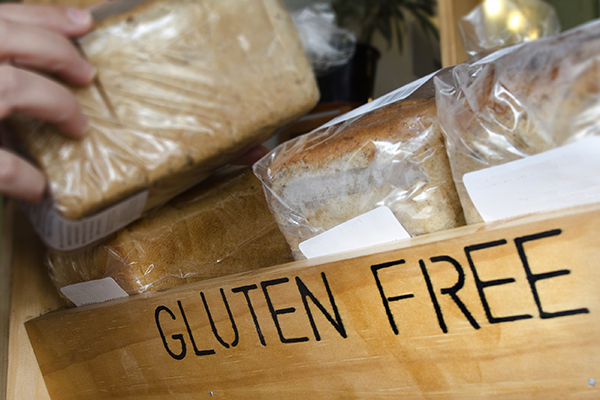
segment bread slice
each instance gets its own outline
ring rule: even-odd
[[[75,219],[89,215],[143,189],[149,189],[147,209],[163,203],[207,176],[252,143],[261,143],[277,128],[308,112],[317,103],[318,91],[313,74],[292,21],[279,0],[155,0],[143,4],[126,13],[110,17],[98,24],[93,32],[80,39],[81,50],[99,72],[94,85],[73,90],[90,121],[85,139],[78,141],[65,138],[53,126],[22,117],[14,117],[11,122],[24,150],[41,168],[49,179],[51,192],[57,208],[66,218]]]
[[[250,168],[236,168],[223,171],[175,198],[165,206],[153,211],[146,217],[121,230],[107,241],[87,249],[70,252],[51,252],[48,258],[52,280],[58,288],[80,282],[108,277],[112,277],[124,290],[131,294],[162,289],[200,280],[242,272],[285,263],[293,260],[290,249],[268,209],[260,181],[253,175]]]
[[[455,227],[465,223],[452,178],[442,135],[437,121],[435,99],[426,99],[393,103],[334,126],[305,135],[276,149],[272,157],[261,162],[270,162],[269,165],[257,165],[255,171],[264,184],[269,205],[296,258],[303,258],[298,249],[299,243],[357,216],[383,205],[389,207],[408,233],[414,236]]]

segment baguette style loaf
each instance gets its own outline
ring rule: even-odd
[[[145,217],[122,229],[105,242],[90,248],[69,252],[50,251],[48,261],[52,279],[57,288],[80,282],[111,277],[129,294],[158,290],[200,280],[242,272],[285,263],[293,260],[290,249],[268,209],[260,181],[253,175],[250,168],[239,168],[219,173],[180,195],[164,206],[151,212]]]
[[[453,72],[436,81],[436,97],[440,111],[439,116],[441,126],[446,136],[447,147],[454,178],[468,224],[484,221],[473,204],[463,182],[463,176],[467,173],[503,164],[543,152],[600,132],[600,22],[595,22],[557,36],[528,43],[495,57],[491,56],[476,63],[467,63],[456,66]]]
[[[14,117],[11,122],[23,149],[40,167],[49,178],[51,195],[59,212],[68,219],[77,219],[91,214],[143,189],[149,189],[147,209],[163,203],[193,185],[230,160],[246,147],[263,142],[277,128],[308,112],[318,101],[318,91],[313,74],[292,21],[279,0],[155,0],[143,4],[126,13],[110,17],[99,23],[92,32],[79,40],[82,51],[98,71],[97,80],[89,87],[72,89],[90,122],[85,138],[79,141],[65,138],[53,126],[23,117]]]
[[[255,172],[262,181],[270,208],[293,251],[296,259],[304,258],[298,248],[299,243],[380,206],[388,206],[405,229],[413,236],[456,227],[464,224],[464,218],[453,183],[441,131],[437,122],[435,99],[412,101],[396,102],[325,129],[318,130],[281,145],[268,156],[255,165]]]

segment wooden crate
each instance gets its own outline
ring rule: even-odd
[[[334,257],[303,261],[89,306],[53,312],[26,322],[26,327],[52,400],[82,399],[219,398],[268,398],[287,399],[310,398],[505,399],[600,398],[600,335],[600,205],[596,205],[490,224],[474,225]]]

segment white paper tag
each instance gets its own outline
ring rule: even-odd
[[[497,166],[465,174],[463,180],[468,193],[477,210],[486,222],[544,211],[556,210],[567,207],[595,203],[600,201],[600,137],[590,137],[574,143],[539,154]]]
[[[109,277],[106,278],[78,283],[63,287],[60,290],[65,296],[77,306],[81,306],[91,304],[103,302],[119,298],[128,297],[128,295],[116,282],[113,278]]]
[[[299,244],[299,249],[307,259],[371,246],[409,238],[411,237],[396,218],[388,207],[382,206],[378,208],[361,215],[339,225],[319,235],[305,241]]]
[[[60,215],[55,209],[52,202],[48,199],[38,205],[32,205],[20,201],[21,206],[34,228],[47,246],[59,250],[65,251],[79,248],[105,237],[137,219],[141,216],[146,203],[148,192],[143,191],[120,202],[92,216],[76,220],[69,220]]]

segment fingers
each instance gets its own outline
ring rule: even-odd
[[[0,65],[0,120],[13,113],[21,113],[53,123],[64,133],[75,138],[82,136],[88,124],[87,118],[83,114],[80,107],[72,93],[64,87],[53,81],[31,72],[8,65]]]
[[[57,33],[30,26],[3,20],[0,17],[0,35],[3,39],[0,43],[0,63],[10,63],[16,66],[30,68],[50,73],[67,82],[80,85],[88,84],[92,80],[94,73],[94,69],[91,64],[84,59],[69,40]]]
[[[46,181],[44,175],[30,164],[7,151],[0,149],[0,192],[12,198],[21,199],[33,204],[39,203],[42,199],[46,188]]]
[[[0,4],[0,120],[13,113],[21,113],[53,123],[64,133],[73,137],[80,137],[87,126],[87,119],[83,114],[74,96],[69,90],[50,79],[29,71],[29,69],[49,73],[69,83],[83,85],[90,83],[94,73],[92,66],[80,55],[68,38],[79,37],[91,30],[93,23],[91,15],[87,11],[63,7],[15,4]],[[0,193],[33,203],[40,202],[46,189],[46,180],[42,173],[29,163],[8,151],[0,149]]]
[[[64,36],[71,37],[76,37],[88,32],[92,27],[93,23],[91,15],[88,11],[73,8],[49,6],[26,4],[12,4],[0,4],[0,19],[26,25],[33,26],[43,29],[55,32]]]
[[[94,69],[79,53],[68,38],[86,33],[90,30],[93,24],[91,16],[87,11],[61,7],[19,4],[0,4],[0,72],[0,120],[12,113],[21,113],[55,123],[59,129],[69,136],[76,137],[82,136],[88,121],[83,114],[73,94],[53,81],[27,70],[39,71],[51,74],[65,82],[77,85],[88,85],[93,78]]]

